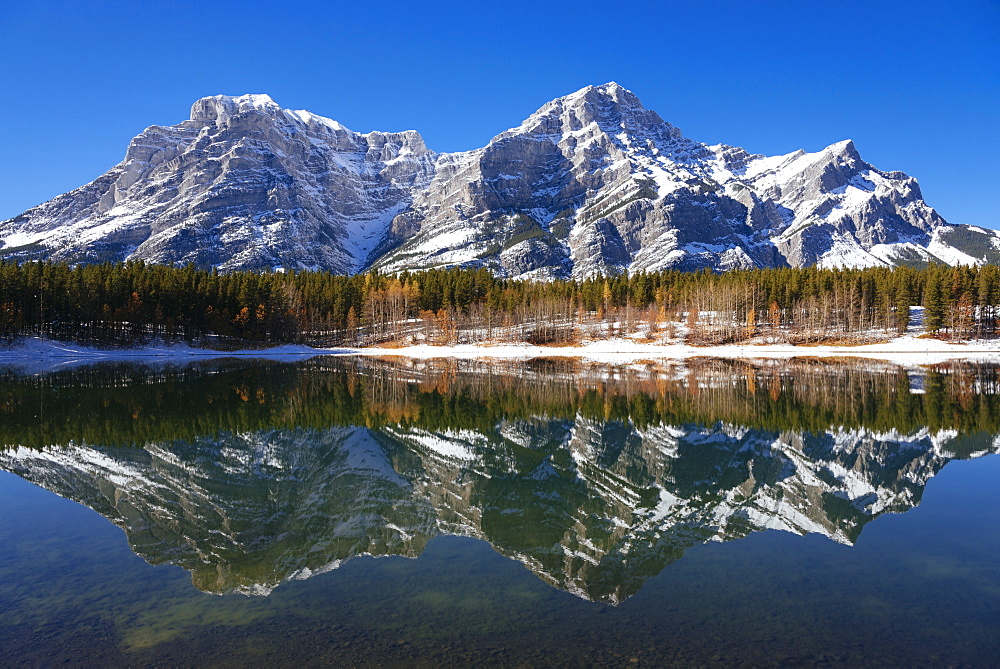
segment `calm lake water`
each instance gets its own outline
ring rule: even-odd
[[[12,665],[496,664],[501,665],[992,665],[1000,653],[1000,367],[978,362],[907,368],[884,362],[827,360],[642,362],[614,367],[561,359],[498,363],[329,357],[294,363],[228,360],[177,366],[102,364],[63,370],[0,369],[0,657]]]

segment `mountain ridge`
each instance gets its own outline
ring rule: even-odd
[[[123,161],[92,182],[0,223],[0,257],[88,262],[135,259],[237,270],[322,269],[343,274],[376,269],[390,272],[446,266],[483,266],[502,276],[526,278],[575,278],[628,271],[806,266],[871,266],[927,263],[964,264],[1000,261],[1000,232],[949,223],[923,201],[917,181],[901,172],[880,171],[863,160],[851,139],[837,142],[820,151],[766,157],[733,146],[700,144],[644,106],[631,91],[613,82],[586,88],[548,102],[518,125],[496,135],[484,148],[441,154],[429,149],[417,131],[357,133],[330,119],[302,110],[284,110],[267,95],[211,96],[194,102],[189,119],[173,126],[150,126],[131,141]]]

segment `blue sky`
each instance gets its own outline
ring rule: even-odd
[[[0,3],[0,147],[0,220],[88,182],[122,159],[129,140],[148,125],[180,123],[196,98],[214,94],[269,93],[280,105],[332,117],[357,131],[417,129],[435,151],[476,149],[550,99],[588,85],[616,80],[694,140],[738,145],[764,155],[818,149],[845,138],[854,139],[863,157],[881,170],[901,170],[918,178],[926,200],[949,221],[1000,228],[1000,129],[1000,2],[993,0],[914,1],[592,2],[342,2],[249,3],[245,2],[92,2]]]

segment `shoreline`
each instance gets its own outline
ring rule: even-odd
[[[417,345],[403,347],[323,348],[287,344],[269,348],[226,351],[193,347],[187,344],[153,344],[121,349],[96,347],[73,343],[33,338],[24,340],[7,349],[0,349],[0,364],[21,365],[46,362],[61,366],[93,362],[155,359],[180,362],[209,359],[236,358],[264,359],[359,355],[369,357],[403,357],[417,359],[527,359],[553,357],[578,358],[600,362],[627,362],[650,358],[680,360],[696,357],[713,357],[737,359],[767,359],[856,357],[900,362],[904,364],[931,364],[961,359],[1000,361],[1000,340],[980,341],[964,344],[954,344],[934,339],[904,335],[884,343],[849,346],[840,345],[800,346],[776,344],[740,344],[698,347],[683,343],[654,344],[625,339],[598,340],[571,346],[540,346],[525,344],[482,345],[466,344],[449,346]]]
[[[1000,361],[1000,341],[980,342],[973,344],[955,344],[905,335],[885,343],[850,346],[799,346],[775,344],[749,344],[700,347],[682,343],[660,344],[646,344],[624,339],[594,341],[575,346],[482,345],[431,346],[425,345],[391,348],[372,347],[352,350],[352,354],[374,357],[396,356],[417,359],[525,359],[561,357],[608,363],[620,362],[625,363],[648,359],[673,360],[680,361],[697,357],[709,357],[733,359],[851,358],[880,360],[906,365],[934,364],[954,360]]]

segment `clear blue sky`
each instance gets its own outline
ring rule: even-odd
[[[242,2],[116,2],[0,2],[0,220],[90,181],[123,158],[129,139],[148,125],[180,123],[196,98],[214,94],[268,93],[283,107],[308,110],[338,120],[356,131],[418,129],[433,150],[450,151],[477,148],[552,98],[588,85],[616,80],[694,140],[734,144],[765,155],[819,148],[852,137],[866,160],[882,170],[901,170],[919,178],[926,200],[949,221],[1000,228],[1000,4],[997,0],[907,1],[854,1],[526,2],[347,2],[303,0],[286,4]]]

